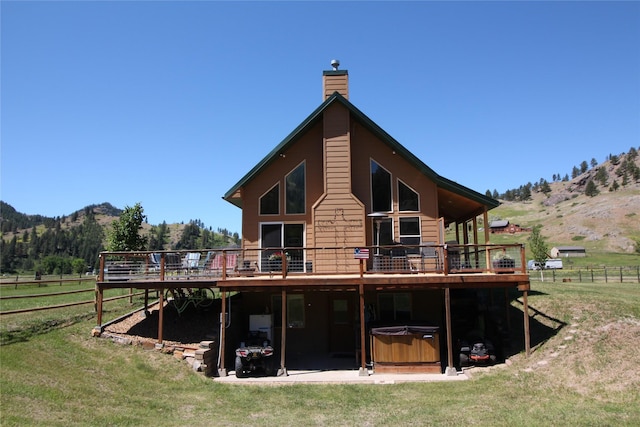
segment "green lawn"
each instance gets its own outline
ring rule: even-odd
[[[132,346],[124,346],[89,336],[96,320],[88,314],[57,312],[58,322],[45,330],[29,332],[34,323],[24,320],[26,330],[21,339],[0,345],[0,413],[2,426],[139,425],[170,426],[183,425],[467,425],[539,426],[545,425],[640,425],[640,375],[635,371],[640,364],[639,352],[633,350],[640,341],[640,284],[555,284],[534,282],[529,305],[544,314],[533,317],[540,322],[563,322],[566,326],[535,349],[530,359],[517,354],[505,365],[474,372],[470,381],[368,385],[302,385],[268,386],[221,384],[193,372],[185,363],[165,354]],[[14,334],[21,324],[4,315],[0,320],[4,326],[10,321]],[[115,308],[109,318],[119,313]]]

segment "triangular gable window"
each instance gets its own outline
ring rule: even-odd
[[[398,195],[399,211],[404,212],[410,211],[411,212],[415,212],[419,211],[419,194],[412,189],[401,181],[398,179]]]
[[[276,185],[275,185],[260,198],[260,215],[279,215],[280,186],[278,182]]]

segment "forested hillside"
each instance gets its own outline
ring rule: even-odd
[[[28,215],[17,212],[15,208],[0,200],[0,221],[3,237],[0,243],[0,273],[6,274],[18,271],[39,271],[46,274],[70,273],[74,272],[80,274],[98,267],[98,254],[105,249],[107,233],[113,221],[123,212],[108,203],[88,206],[67,216],[52,218],[36,215]],[[198,220],[192,220],[185,224],[163,224],[157,225],[143,224],[142,234],[146,240],[147,250],[194,249],[225,247],[238,245],[240,240],[238,233],[232,233],[221,227],[215,232]]]

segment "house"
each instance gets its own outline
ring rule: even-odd
[[[581,246],[559,246],[551,249],[551,254],[553,258],[568,257],[586,257],[586,251],[585,247]]]
[[[492,234],[510,233],[513,234],[519,232],[527,231],[531,231],[531,228],[522,227],[517,224],[512,224],[507,220],[495,220],[491,221],[489,226]]]
[[[346,359],[364,375],[370,362],[376,372],[390,371],[415,372],[422,371],[455,373],[455,341],[472,329],[487,333],[477,299],[478,293],[513,288],[523,292],[525,307],[529,284],[522,245],[489,245],[489,230],[485,227],[482,237],[478,231],[478,217],[488,224],[487,212],[499,204],[495,200],[437,174],[349,101],[349,72],[336,68],[322,73],[323,97],[320,105],[222,196],[225,200],[242,209],[242,247],[232,253],[220,250],[219,257],[237,256],[236,268],[224,267],[219,277],[189,272],[189,287],[217,287],[222,295],[220,319],[227,319],[220,329],[220,374],[233,367],[233,349],[250,328],[251,316],[271,316],[270,335],[280,360],[280,374],[286,374],[288,367],[328,369],[331,359]],[[103,274],[98,282],[100,300],[103,289],[120,286],[156,289],[185,286],[185,281],[167,279],[166,275],[151,278],[145,269],[144,280],[133,279],[126,282],[110,281]],[[456,241],[445,241],[445,227],[455,228]],[[528,350],[528,317],[525,313],[525,342]],[[120,255],[104,253],[100,263],[108,263],[109,257]],[[162,343],[161,320],[157,340]]]

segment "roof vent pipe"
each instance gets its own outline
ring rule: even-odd
[[[333,71],[337,71],[340,65],[340,64],[339,60],[334,59],[332,60],[331,61],[331,65],[333,69]]]

